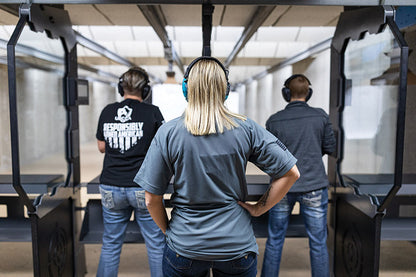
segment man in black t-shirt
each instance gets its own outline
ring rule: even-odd
[[[100,191],[102,198],[104,229],[103,242],[97,276],[117,276],[121,251],[126,229],[133,210],[136,222],[139,226],[147,248],[151,277],[162,276],[162,262],[165,239],[164,235],[152,219],[146,207],[144,190],[136,184],[133,180],[141,165],[152,140],[158,129],[165,122],[158,107],[142,102],[150,93],[149,79],[146,71],[138,66],[130,69],[121,76],[119,82],[119,93],[124,97],[123,101],[110,104],[103,109],[100,116],[96,135],[99,151],[105,154],[100,181]]]

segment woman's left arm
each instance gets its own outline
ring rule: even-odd
[[[257,217],[265,213],[280,201],[284,197],[291,187],[300,176],[299,172],[295,164],[286,174],[279,178],[272,181],[268,189],[259,200],[256,204],[252,204],[244,202],[239,201],[238,204],[247,210],[252,216]]]
[[[167,229],[168,223],[168,219],[167,215],[166,210],[163,203],[163,195],[159,195],[153,194],[147,191],[145,191],[145,199],[147,208],[151,216],[155,222],[164,234],[165,234]]]

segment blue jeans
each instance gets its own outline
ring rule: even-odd
[[[329,276],[329,260],[326,242],[327,238],[327,218],[328,190],[326,188],[306,193],[289,193],[276,205],[269,211],[268,240],[267,238],[261,277],[273,277],[278,276],[284,240],[290,217],[293,207],[296,202],[300,202],[300,211],[303,217],[307,234],[309,239],[310,257],[311,268],[313,277],[325,277]]]
[[[144,190],[139,187],[120,187],[100,184],[100,188],[104,226],[103,242],[98,269],[97,273],[97,277],[104,277],[117,276],[119,266],[121,250],[125,235],[126,229],[133,210],[135,219],[140,229],[146,245],[150,270],[152,277],[158,277],[163,276],[162,271],[162,264],[163,252],[165,245],[165,237],[150,215],[145,205],[145,201]]]
[[[255,277],[257,273],[257,257],[256,253],[251,252],[240,258],[234,260],[222,262],[216,261],[205,261],[190,259],[179,255],[167,246],[165,248],[163,260],[163,272],[165,277],[207,277],[211,268],[212,270],[213,277],[224,277],[228,276],[249,277]]]

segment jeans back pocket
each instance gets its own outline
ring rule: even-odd
[[[181,256],[172,250],[167,246],[166,247],[164,252],[164,256],[165,262],[169,263],[169,265],[175,269],[180,271],[189,270],[192,268],[192,260]]]
[[[135,195],[138,208],[147,209],[145,202],[145,191],[143,190],[137,190],[136,192],[135,190]]]
[[[115,205],[114,204],[113,194],[112,191],[110,191],[106,190],[101,187],[99,188],[101,196],[101,200],[102,206],[108,209],[110,209],[114,208]]]
[[[246,270],[250,268],[256,261],[257,257],[255,253],[250,253],[240,258],[233,261],[232,262],[232,267],[233,269]]]

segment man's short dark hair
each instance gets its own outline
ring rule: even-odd
[[[293,79],[292,79],[288,85],[288,86],[290,90],[292,99],[306,98],[308,94],[309,90],[309,81],[303,76],[298,76]]]

